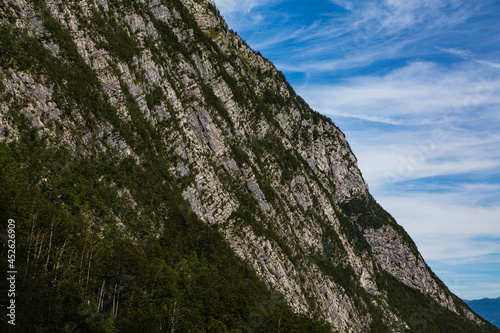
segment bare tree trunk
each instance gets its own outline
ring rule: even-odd
[[[103,282],[98,298],[98,304],[97,311],[100,312],[101,308],[101,307],[103,304],[103,296],[105,284],[105,280],[103,280]]]
[[[84,247],[82,251],[81,259],[80,264],[80,268],[79,283],[82,283],[82,276],[83,268],[84,256],[87,245],[87,241],[85,239],[84,246]]]
[[[58,251],[57,249],[54,255],[56,261],[53,265],[53,270],[57,270],[60,266],[60,261],[67,245],[69,240],[71,239],[71,235],[65,239],[65,240],[63,244]],[[54,278],[52,282],[53,284],[54,286],[57,280],[57,274],[54,274]],[[71,267],[71,258],[72,260],[71,256],[68,263],[68,267]]]
[[[175,333],[176,331],[177,324],[179,320],[179,311],[177,307],[177,301],[174,301],[174,303],[171,311],[170,312],[170,331],[171,333]]]
[[[50,254],[52,243],[53,234],[54,228],[55,218],[53,218],[52,221],[50,229],[49,245],[47,253],[47,258],[45,266],[45,271],[47,271],[50,258]]]
[[[94,244],[94,242],[91,238],[89,248],[89,260],[87,272],[86,284],[85,288],[85,292],[87,292],[87,290],[89,282],[91,267],[92,260],[95,250],[96,252],[97,246],[97,240]]]
[[[115,283],[113,291],[113,299],[112,312],[113,316],[117,317],[116,316],[118,303],[117,296],[117,284]]]
[[[35,261],[39,261],[38,260],[40,257],[42,252],[44,240],[45,238],[43,234],[43,230],[40,230],[38,234],[37,235],[37,239],[35,251]],[[40,244],[39,248],[38,245],[38,240],[40,237]],[[38,247],[38,249],[37,251],[37,247]]]
[[[119,293],[118,291],[116,298],[116,309],[114,315],[116,318],[117,316],[119,304]]]
[[[60,267],[60,261],[63,254],[66,246],[67,246],[68,242],[71,238],[72,237],[71,235],[67,237],[63,244],[60,248],[59,251],[56,251],[56,263],[54,267],[56,269]],[[70,259],[69,264],[71,264],[71,256]]]
[[[86,282],[86,286],[85,291],[87,291],[87,289],[89,281],[91,266],[92,259],[93,253],[91,252],[88,266]]]
[[[32,214],[31,219],[31,226],[28,238],[28,244],[27,263],[27,268],[29,267],[29,263],[30,259],[33,236],[35,224],[36,224],[37,214]]]

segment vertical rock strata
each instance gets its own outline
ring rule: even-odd
[[[373,206],[368,190],[344,134],[328,119],[314,112],[295,93],[278,70],[267,60],[255,52],[237,35],[230,32],[212,1],[181,0],[177,1],[139,0],[135,1],[87,0],[73,2],[55,1],[0,0],[0,25],[13,28],[20,39],[39,40],[47,58],[64,65],[68,58],[78,57],[82,69],[90,76],[88,84],[100,92],[116,116],[98,115],[96,110],[84,110],[68,102],[67,96],[75,87],[42,68],[0,67],[0,140],[9,144],[20,139],[17,118],[9,110],[16,104],[16,110],[40,136],[48,147],[66,147],[84,156],[107,152],[121,159],[130,158],[139,164],[148,159],[123,128],[134,128],[137,116],[159,131],[158,143],[168,151],[170,164],[163,167],[178,181],[184,198],[198,217],[223,235],[237,256],[244,260],[270,288],[281,293],[295,312],[324,319],[341,332],[367,332],[376,316],[395,332],[402,332],[409,327],[408,321],[393,305],[379,277],[387,273],[405,285],[430,297],[447,310],[478,323],[482,320],[458,302],[430,270],[407,235],[388,215],[344,209],[354,199]],[[61,27],[63,34],[46,26],[47,15]],[[133,235],[135,231],[117,217],[117,223],[123,231]],[[63,39],[69,39],[75,49],[62,50]],[[380,220],[377,225],[361,222],[363,216]]]

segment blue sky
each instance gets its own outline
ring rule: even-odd
[[[288,0],[214,0],[229,26],[282,70],[296,91],[316,110],[329,116],[343,131],[359,161],[359,166],[374,196],[408,231],[431,267],[458,296],[467,299],[500,296],[500,21],[500,2],[488,0],[377,0],[367,1],[329,0],[308,1]]]

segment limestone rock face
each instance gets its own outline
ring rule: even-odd
[[[75,60],[87,79],[76,85],[41,67],[15,64],[3,58],[0,68],[0,141],[9,143],[19,140],[21,116],[49,147],[66,147],[83,156],[104,152],[140,164],[147,160],[136,140],[140,135],[137,119],[158,132],[155,143],[168,151],[170,164],[163,166],[178,183],[191,210],[202,220],[219,231],[237,255],[246,262],[269,287],[282,293],[295,312],[324,319],[340,332],[368,332],[377,317],[395,332],[402,332],[409,328],[408,319],[393,305],[399,301],[391,297],[380,279],[388,274],[404,285],[432,298],[447,311],[480,323],[481,319],[461,304],[429,269],[409,237],[385,215],[365,215],[382,221],[380,227],[360,223],[364,211],[352,213],[343,208],[351,200],[368,197],[369,191],[344,135],[331,120],[314,112],[293,90],[279,71],[271,63],[255,52],[237,35],[231,33],[211,0],[140,1],[83,0],[75,2],[46,1],[44,5],[26,0],[0,0],[0,24],[16,32],[20,45],[38,40],[48,63],[56,63],[63,69],[69,58]],[[109,106],[107,110],[85,109],[72,101],[93,93]],[[48,27],[45,21],[48,14],[64,32]],[[117,217],[117,224],[123,232],[134,234]],[[93,91],[78,92],[79,85]]]
[[[442,290],[426,266],[422,256],[412,250],[403,240],[401,236],[390,226],[385,226],[380,229],[364,229],[363,234],[370,245],[379,265],[398,279],[405,284],[432,296],[444,307],[456,312],[456,307],[451,297]]]

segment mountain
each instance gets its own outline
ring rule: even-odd
[[[500,298],[494,299],[485,298],[478,300],[464,300],[474,311],[480,315],[485,319],[491,322],[495,325],[500,328]]]
[[[212,1],[206,0],[86,0],[78,1],[0,0],[0,216],[3,230],[15,230],[15,259],[7,260],[13,232],[2,235],[2,272],[15,270],[15,296],[10,295],[11,281],[3,278],[0,286],[3,306],[2,330],[21,332],[487,332],[499,332],[451,292],[428,267],[411,238],[372,197],[344,135],[331,120],[313,111],[288,83],[282,73],[228,28]],[[15,313],[6,307],[15,301]],[[6,321],[15,319],[16,327]]]

